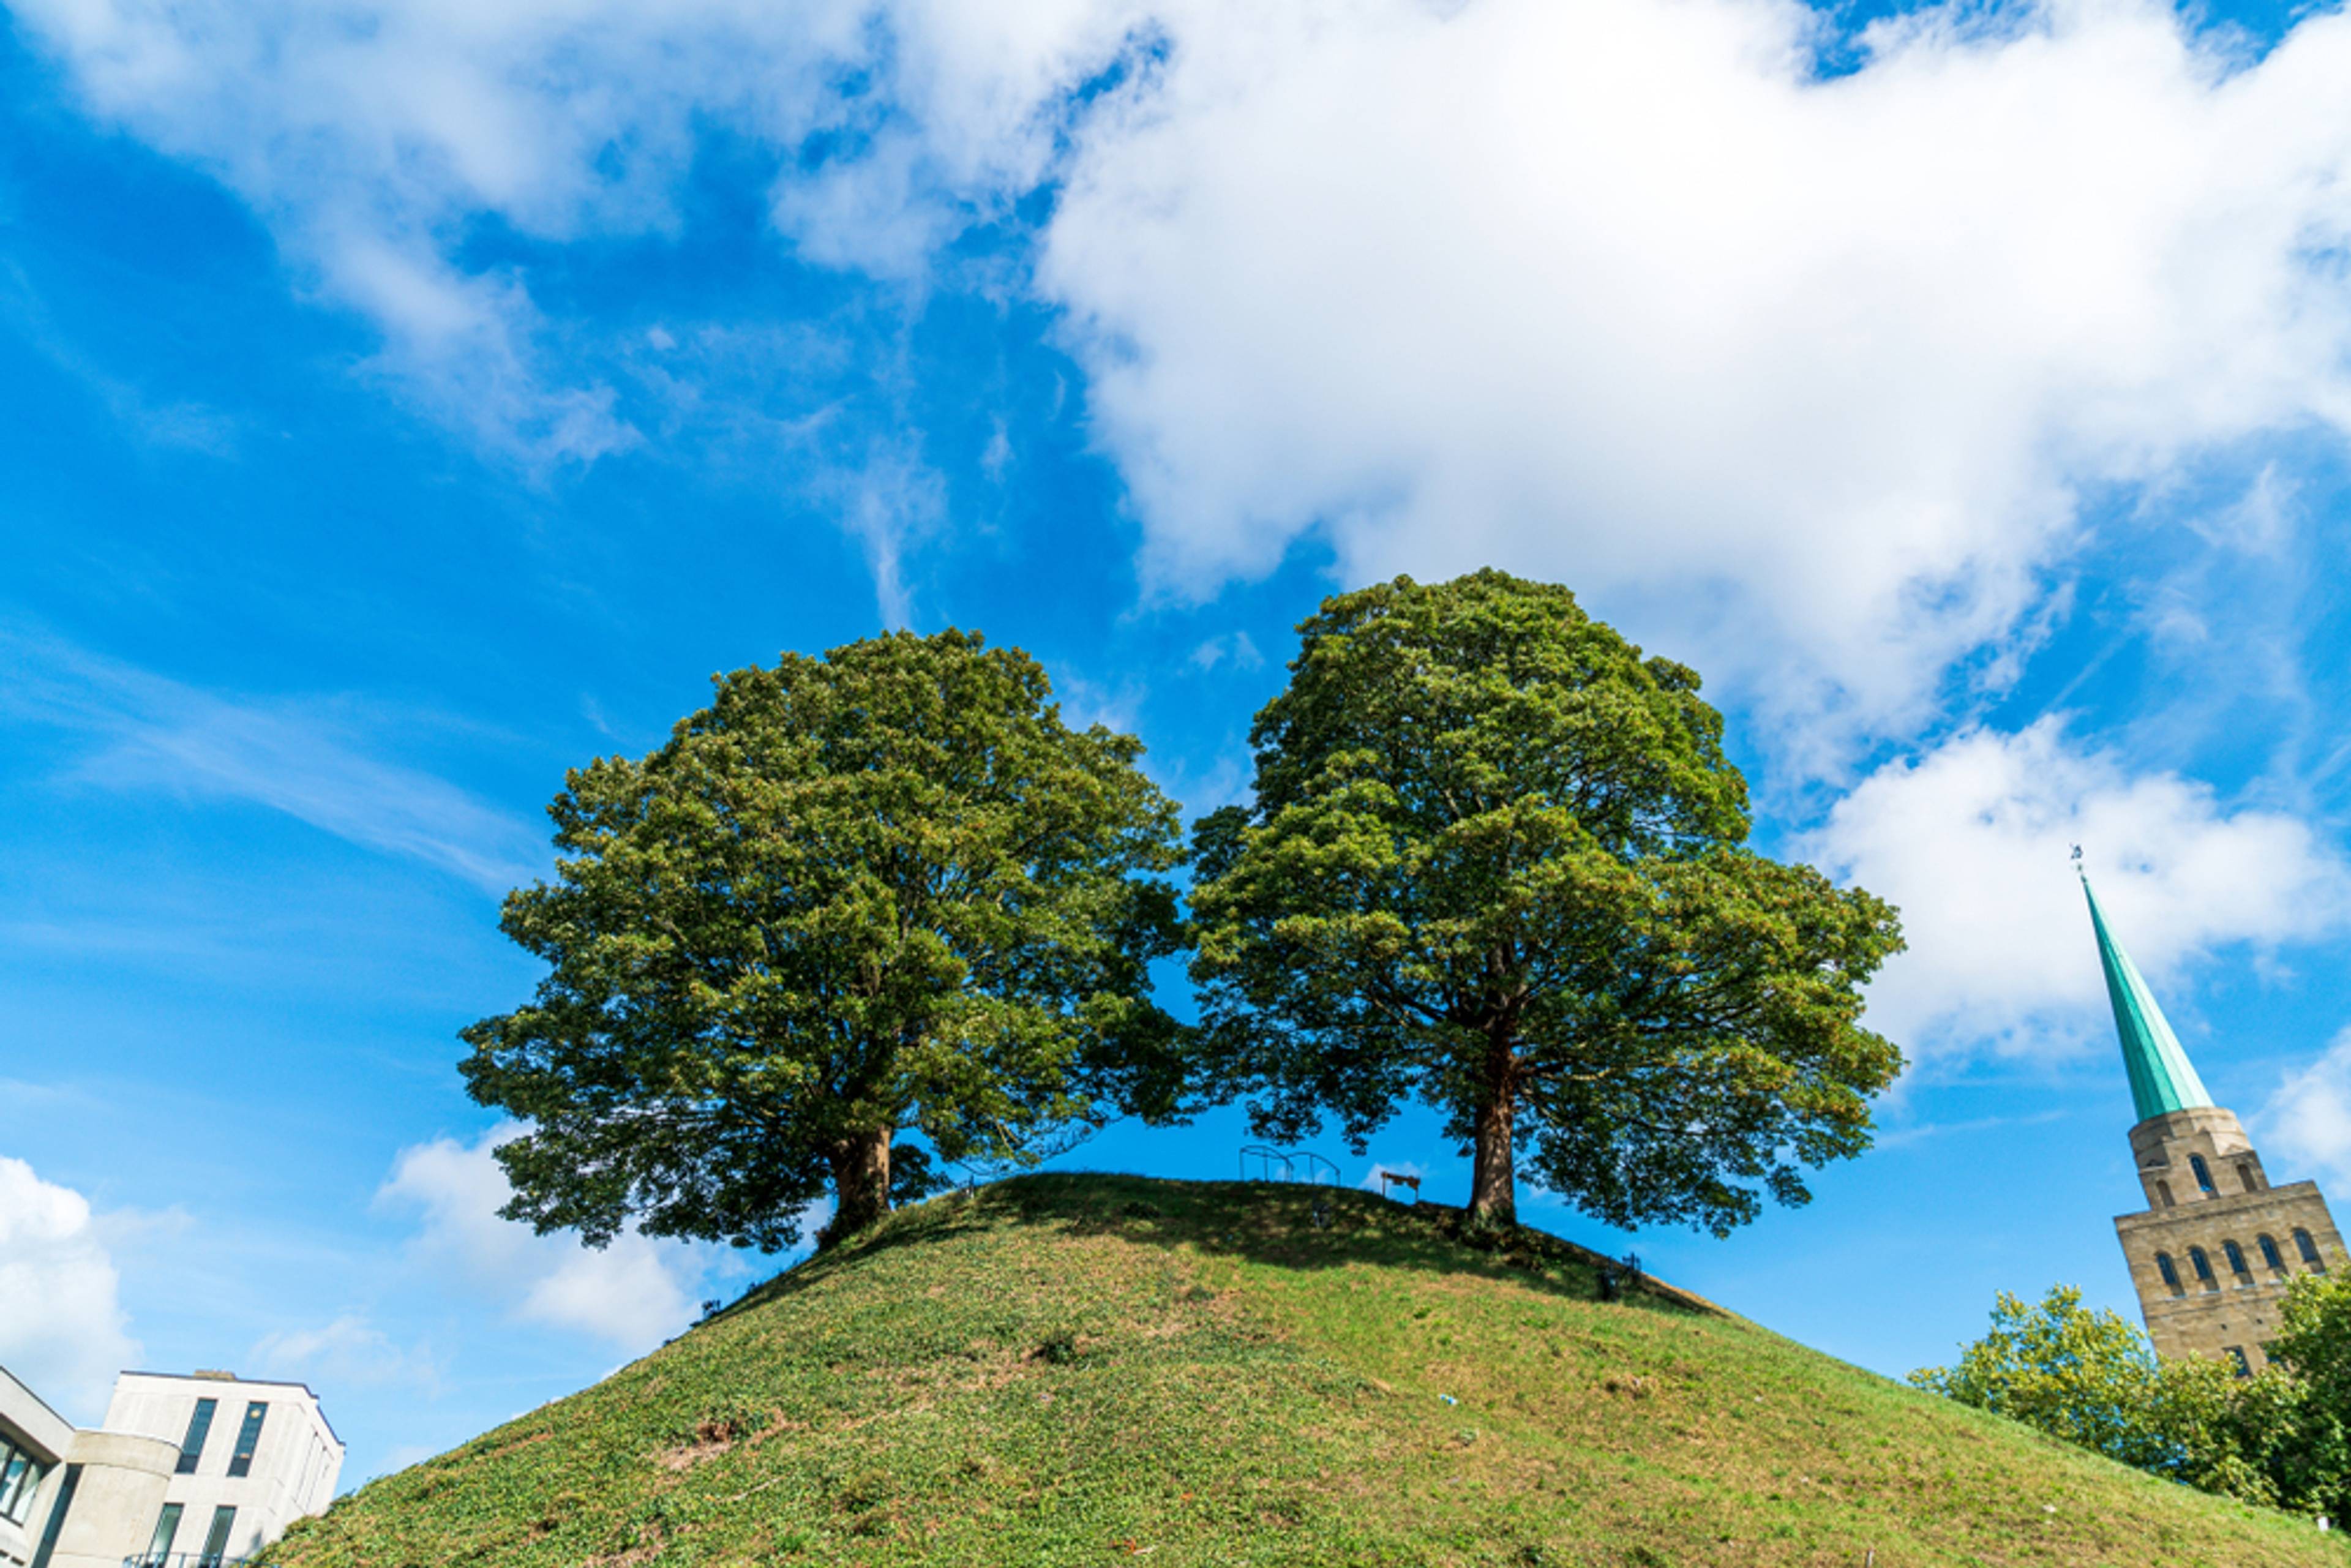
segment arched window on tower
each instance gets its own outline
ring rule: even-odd
[[[2207,1254],[2200,1247],[2190,1247],[2189,1257],[2192,1268],[2199,1281],[2208,1289],[2217,1289],[2217,1280]]]
[[[2294,1233],[2294,1239],[2303,1260],[2315,1271],[2325,1272],[2325,1262],[2310,1233],[2305,1229],[2296,1228]]]
[[[2202,1191],[2209,1196],[2218,1196],[2217,1187],[2206,1161],[2200,1155],[2190,1155],[2191,1169]]]
[[[2159,1252],[2154,1257],[2159,1274],[2165,1285],[2175,1294],[2182,1294],[2184,1289],[2172,1257],[2167,1252]]]
[[[2258,1237],[2258,1244],[2265,1265],[2273,1271],[2285,1272],[2286,1265],[2275,1240],[2272,1236],[2265,1233]]]
[[[2252,1275],[2241,1247],[2232,1239],[2223,1242],[2224,1254],[2232,1273],[2251,1283]]]
[[[2250,1162],[2240,1162],[2236,1168],[2243,1192],[2252,1193],[2261,1190],[2259,1181]]]
[[[2158,1179],[2155,1185],[2161,1207],[2168,1208],[2175,1206],[2175,1201],[2168,1181]]]

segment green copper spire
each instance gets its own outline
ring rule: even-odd
[[[2098,902],[2085,874],[2082,879],[2088,901],[2102,964],[2138,1118],[2143,1121],[2184,1109],[2212,1106],[2213,1103],[2137,967],[2111,935]]]

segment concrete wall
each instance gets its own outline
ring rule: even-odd
[[[129,1372],[119,1376],[102,1428],[78,1431],[0,1370],[0,1434],[40,1454],[51,1467],[22,1525],[0,1520],[0,1568],[30,1568],[55,1515],[57,1531],[46,1568],[121,1568],[125,1559],[149,1552],[165,1505],[177,1502],[183,1510],[170,1552],[193,1555],[205,1548],[216,1509],[236,1510],[224,1552],[231,1560],[260,1552],[299,1518],[322,1511],[333,1499],[344,1452],[308,1387],[298,1384],[242,1381],[222,1373],[188,1376]],[[183,1443],[201,1398],[215,1401],[214,1415],[191,1474],[178,1474]],[[246,1475],[228,1474],[249,1406],[266,1407]],[[58,1512],[69,1477],[73,1494]]]
[[[307,1386],[298,1384],[236,1380],[216,1375],[181,1376],[130,1372],[120,1376],[106,1416],[107,1429],[141,1433],[171,1442],[175,1455],[200,1397],[216,1400],[215,1415],[193,1475],[173,1475],[159,1502],[180,1502],[184,1510],[173,1552],[201,1551],[216,1510],[226,1505],[237,1511],[227,1545],[230,1557],[250,1554],[276,1540],[296,1520],[323,1511],[334,1496],[344,1452]],[[249,1474],[235,1478],[227,1472],[248,1406],[256,1402],[266,1407]],[[156,1511],[151,1510],[144,1523],[152,1533]],[[145,1550],[149,1537],[143,1534],[132,1550]]]
[[[176,1445],[141,1436],[87,1430],[78,1433],[67,1461],[79,1474],[47,1568],[120,1568],[125,1557],[144,1549],[160,1510],[177,1452]]]
[[[0,1437],[13,1448],[27,1454],[44,1469],[43,1476],[18,1505],[19,1520],[0,1516],[0,1568],[25,1568],[37,1544],[37,1531],[61,1479],[61,1465],[76,1434],[72,1426],[4,1368],[0,1368]]]

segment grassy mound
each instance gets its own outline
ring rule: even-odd
[[[271,1560],[286,1568],[437,1568],[444,1564],[2333,1564],[2351,1557],[2308,1523],[2187,1491],[1857,1370],[1734,1318],[1649,1295],[1605,1304],[1577,1254],[1527,1233],[1484,1251],[1453,1239],[1451,1211],[1407,1209],[1365,1195],[1284,1186],[1033,1176],[931,1202],[782,1277],[654,1354],[438,1458],[374,1482],[294,1532]]]

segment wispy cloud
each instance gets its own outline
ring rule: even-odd
[[[2321,1057],[2304,1068],[2285,1073],[2258,1119],[2269,1140],[2276,1167],[2283,1167],[2288,1158],[2304,1168],[2314,1168],[2327,1174],[2338,1184],[2351,1184],[2351,1030],[2339,1034]]]
[[[845,529],[862,543],[875,586],[877,607],[885,628],[911,629],[914,617],[914,593],[906,579],[906,557],[910,547],[942,525],[946,512],[946,487],[939,475],[903,444],[877,441],[859,463],[821,466],[811,488],[819,498],[835,507]]]
[[[1894,1150],[1946,1136],[1992,1131],[2007,1127],[2042,1125],[2064,1118],[2067,1113],[2058,1108],[2022,1116],[1990,1116],[1957,1122],[1916,1124],[1879,1133],[1873,1142],[1878,1151]]]
[[[244,800],[274,810],[367,849],[420,861],[490,891],[502,891],[535,876],[546,859],[537,833],[521,821],[432,774],[384,758],[371,736],[339,705],[317,699],[259,699],[220,695],[89,653],[54,637],[0,625],[0,655],[15,676],[0,692],[0,712],[84,737],[89,744],[72,768],[75,779],[110,789]]]
[[[120,426],[150,444],[229,457],[235,454],[239,425],[233,417],[197,401],[155,399],[131,382],[106,370],[57,323],[19,266],[0,262],[0,325],[96,397]]]
[[[1204,672],[1213,671],[1224,664],[1235,671],[1247,672],[1261,667],[1265,660],[1246,631],[1236,631],[1228,635],[1221,634],[1208,638],[1196,647],[1190,658],[1191,665]]]
[[[402,1346],[360,1313],[346,1312],[318,1327],[284,1329],[266,1333],[255,1345],[249,1358],[261,1375],[310,1380],[330,1386],[372,1386],[396,1384],[433,1398],[440,1393],[443,1366],[423,1344]]]

